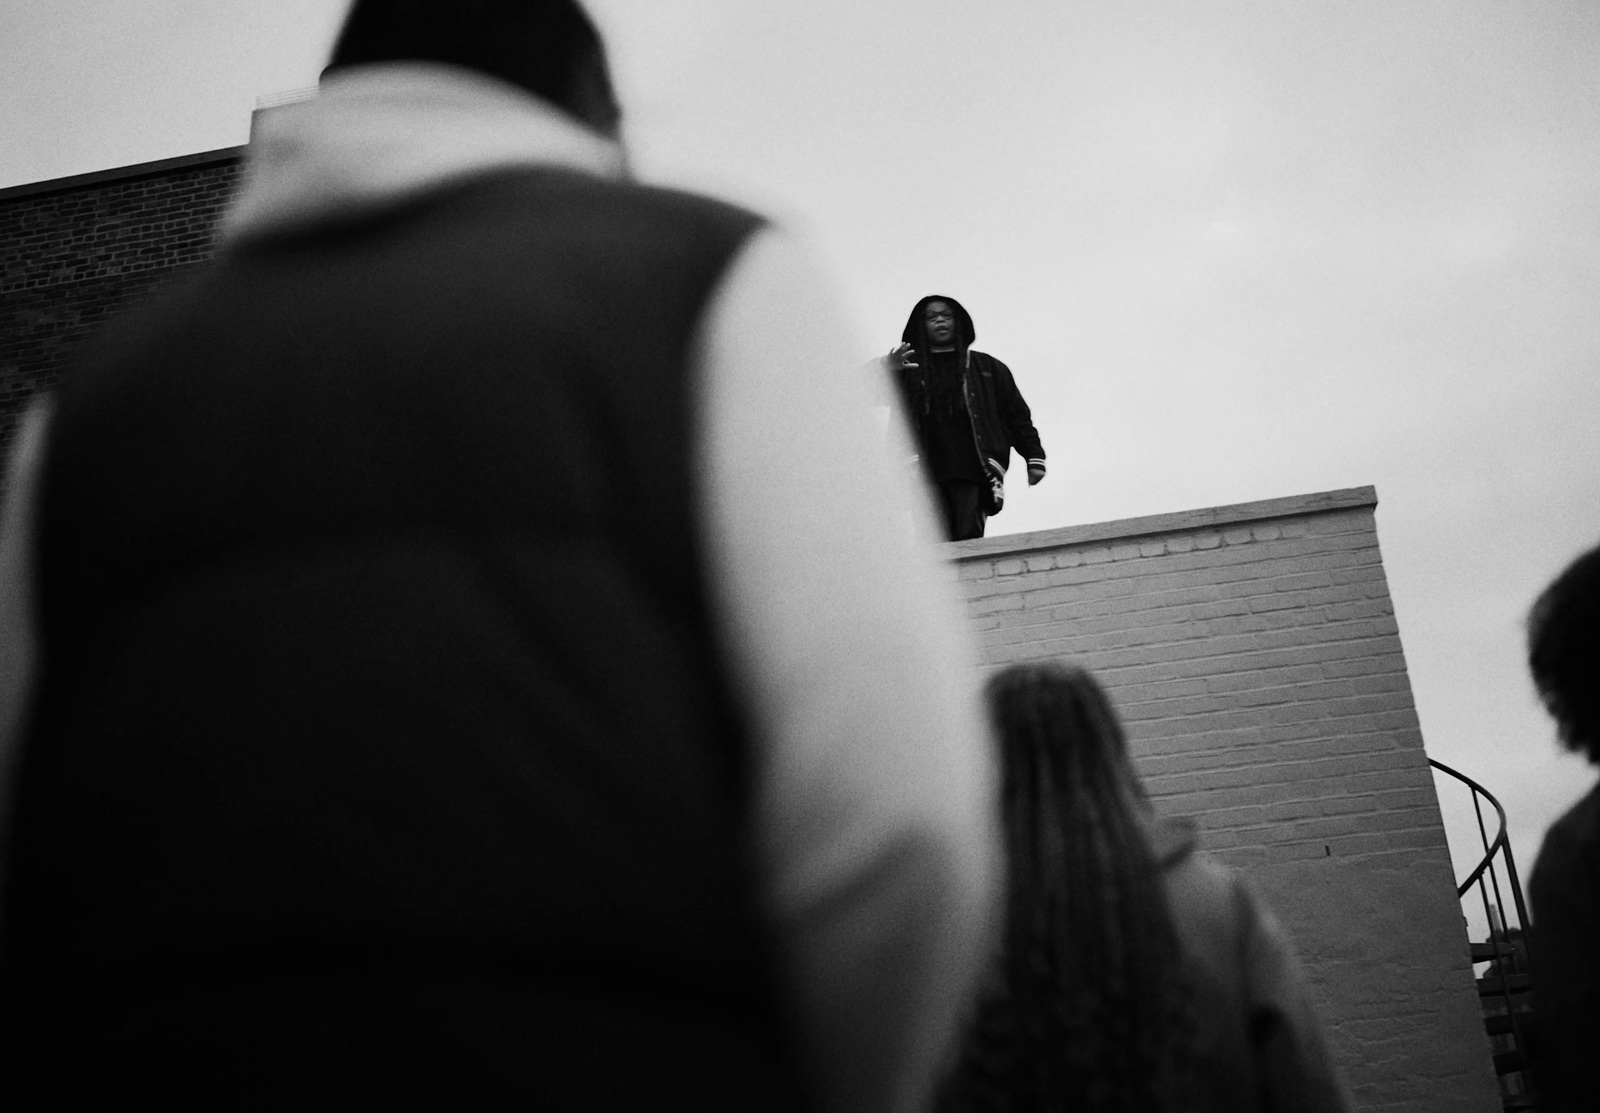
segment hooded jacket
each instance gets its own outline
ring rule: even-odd
[[[994,356],[971,349],[977,333],[969,312],[955,299],[943,294],[930,294],[917,302],[909,316],[901,338],[915,350],[917,367],[902,368],[895,377],[908,419],[920,439],[930,405],[928,377],[930,354],[924,323],[924,309],[930,301],[944,301],[952,307],[956,318],[956,350],[963,373],[963,393],[979,458],[1002,478],[1009,468],[1011,449],[1015,447],[1028,463],[1043,466],[1046,455],[1029,410],[1008,367]],[[989,513],[999,513],[998,504]],[[946,477],[934,475],[936,482]]]

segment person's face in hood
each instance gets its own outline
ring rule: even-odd
[[[956,317],[953,307],[943,300],[934,300],[927,303],[923,310],[924,324],[930,347],[953,347],[956,342]]]

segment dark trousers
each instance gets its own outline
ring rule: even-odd
[[[938,502],[943,512],[948,540],[962,540],[980,538],[984,535],[987,513],[988,484],[956,480],[939,482],[934,485]]]

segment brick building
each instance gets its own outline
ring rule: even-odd
[[[1448,849],[1378,547],[1372,487],[951,544],[952,564],[989,666],[1061,656],[1088,666],[1103,680],[1126,721],[1137,764],[1160,810],[1198,821],[1203,846],[1247,874],[1288,928],[1307,967],[1340,1062],[1362,1110],[1491,1110],[1501,1108]]]
[[[1375,532],[1375,493],[1367,488],[952,544],[949,559],[990,666],[1045,657],[1069,657],[1097,670],[1126,718],[1139,765],[1163,811],[1196,817],[1206,846],[1249,875],[1295,938],[1331,1029],[1339,1060],[1363,1112],[1491,1111],[1499,1102],[1442,824],[1412,698]],[[76,347],[115,308],[208,256],[217,219],[238,175],[240,150],[234,149],[0,191],[0,449],[7,447],[26,399],[58,382]]]
[[[241,147],[0,190],[0,453],[9,446],[19,416],[31,396],[56,384],[77,345],[101,325],[110,312],[210,254],[216,223],[238,176]]]

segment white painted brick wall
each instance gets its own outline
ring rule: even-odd
[[[1500,1108],[1444,833],[1377,542],[1374,490],[1359,489],[953,544],[947,547],[988,667],[1055,657],[1087,666],[1106,684],[1127,725],[1136,761],[1159,810],[1196,819],[1206,849],[1247,874],[1294,936],[1359,1109],[1417,1113]]]

